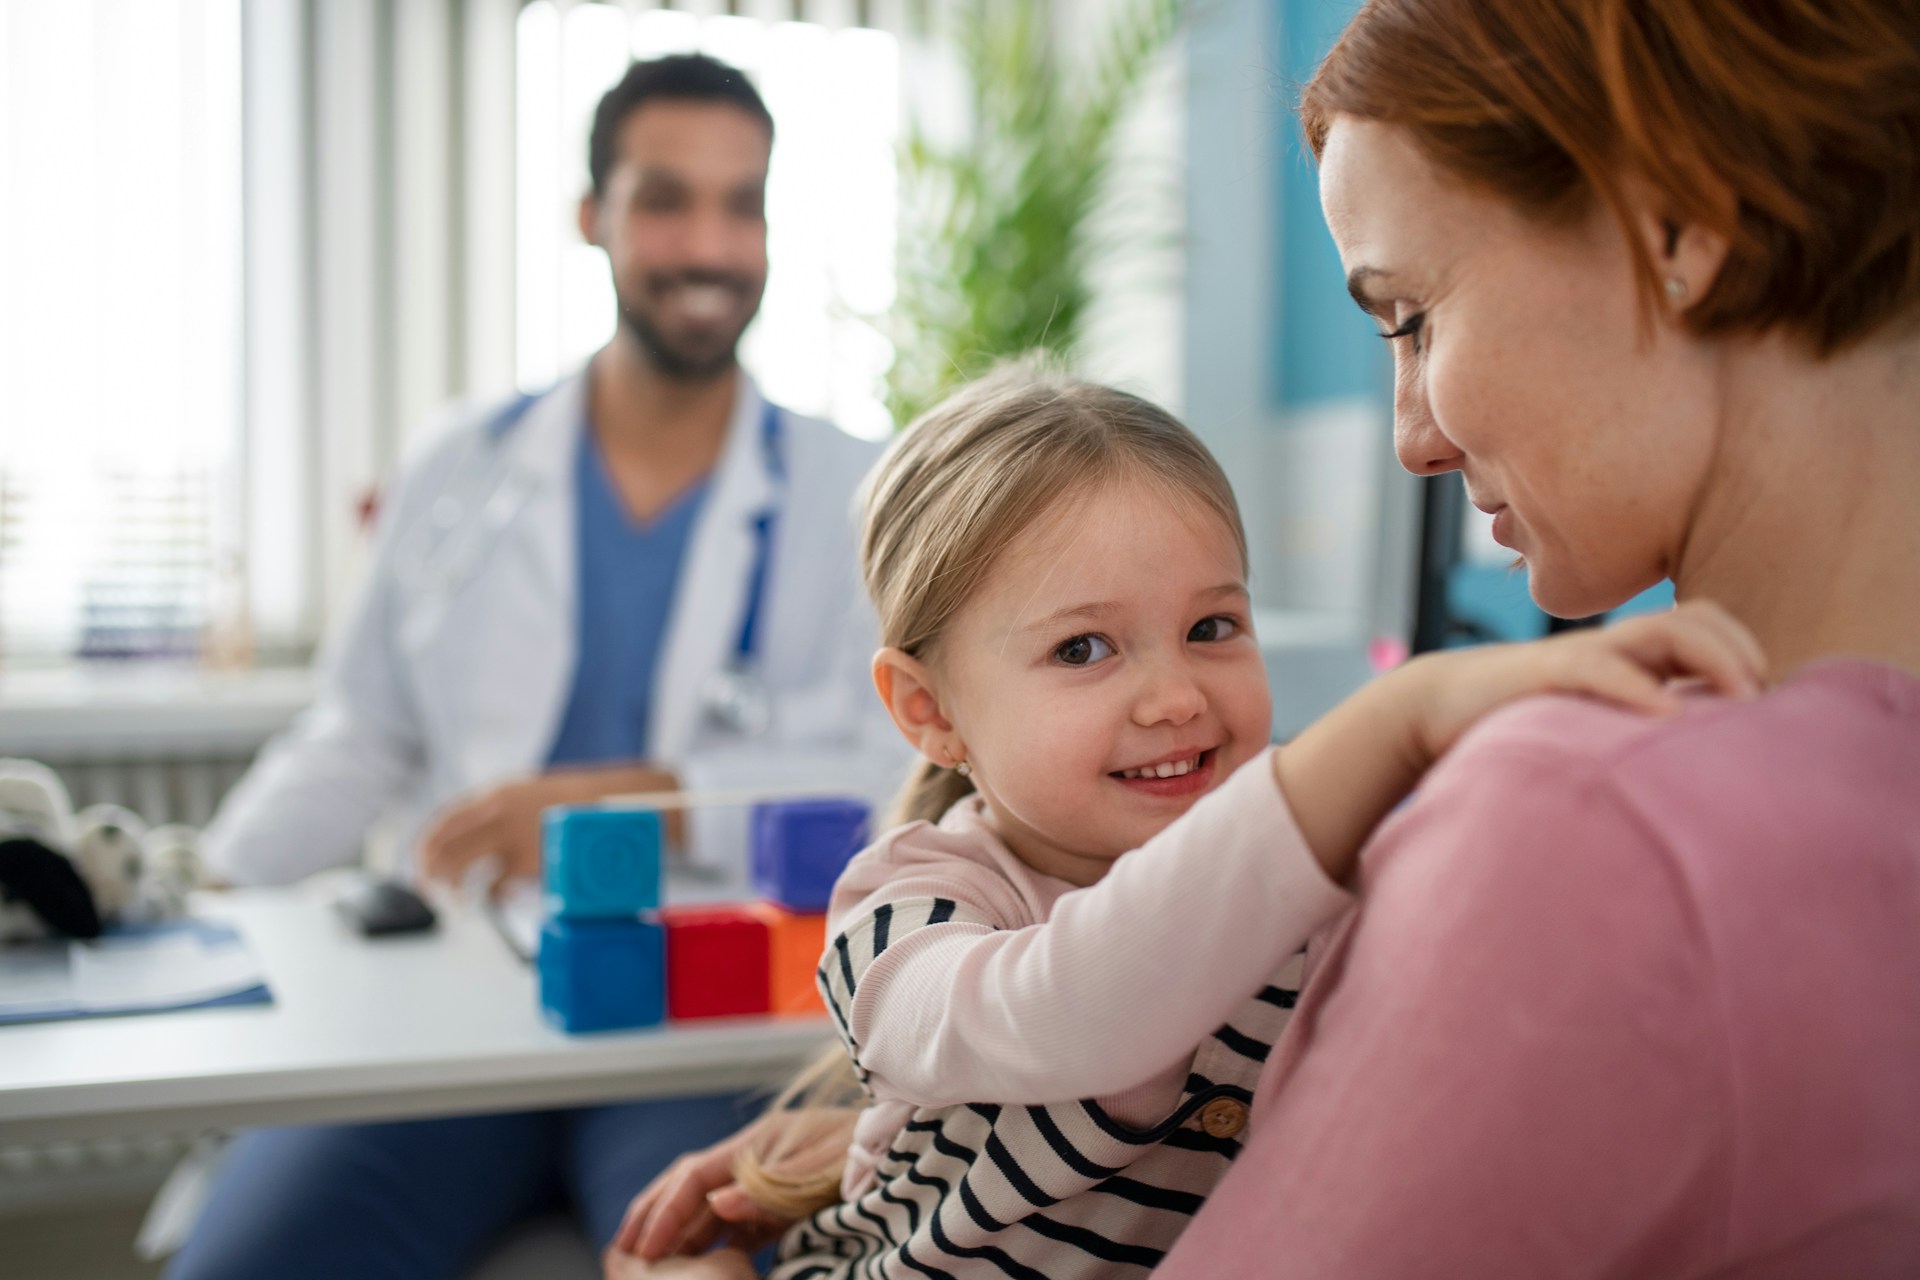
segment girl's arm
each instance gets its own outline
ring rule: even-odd
[[[1422,657],[1368,685],[1288,745],[1248,765],[1092,887],[1065,895],[1044,923],[1009,930],[968,905],[962,883],[938,868],[875,863],[863,854],[836,889],[835,917],[841,928],[820,973],[844,1039],[875,1096],[925,1106],[977,1103],[1034,1104],[1112,1095],[1142,1085],[1181,1062],[1350,901],[1341,889],[1369,832],[1475,719],[1516,696],[1554,690],[1585,692],[1658,713],[1675,705],[1662,683],[1670,675],[1697,675],[1730,695],[1751,692],[1761,663],[1757,647],[1729,616],[1708,605],[1541,641]]]
[[[1327,878],[1299,835],[1264,755],[1248,763],[1142,848],[1122,856],[1099,883],[1061,896],[1043,922],[1030,924],[995,873],[965,854],[966,833],[917,826],[857,857],[835,888],[833,936],[818,975],[829,1010],[866,1085],[879,1100],[929,1107],[968,1103],[1039,1104],[1118,1094],[1149,1082],[1191,1057],[1195,1046],[1264,986],[1314,931],[1346,909],[1351,896]]]
[[[1603,628],[1570,632],[1547,640],[1427,654],[1413,660],[1363,687],[1273,755],[1274,775],[1311,850],[1331,878],[1344,882],[1371,831],[1466,729],[1491,710],[1520,696],[1549,692],[1583,693],[1653,714],[1668,714],[1679,708],[1669,680],[1694,677],[1727,696],[1747,697],[1757,693],[1765,658],[1751,634],[1727,612],[1708,602],[1692,602],[1665,613],[1638,617]]]

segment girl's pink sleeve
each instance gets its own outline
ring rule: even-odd
[[[1326,877],[1301,836],[1263,753],[1142,849],[1125,855],[1099,884],[1062,896],[1046,922],[1017,929],[995,928],[988,914],[961,911],[945,923],[916,927],[872,951],[872,900],[835,920],[850,951],[845,984],[832,946],[822,971],[845,1019],[843,1033],[877,1097],[933,1107],[964,1102],[1034,1104],[1117,1094],[1148,1082],[1191,1055],[1196,1045],[1264,986],[1313,933],[1349,905],[1349,895]],[[917,892],[912,883],[900,883],[874,898]]]

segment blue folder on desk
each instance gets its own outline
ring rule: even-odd
[[[145,925],[115,927],[91,942],[60,938],[0,947],[0,1024],[225,1006],[272,1003],[263,972],[241,935],[227,924],[189,919]]]

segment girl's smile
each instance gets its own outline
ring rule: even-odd
[[[1159,796],[1197,796],[1210,790],[1215,781],[1213,765],[1218,748],[1208,748],[1200,751],[1177,753],[1173,758],[1112,772],[1108,775],[1132,790]]]
[[[1067,497],[1014,539],[998,557],[978,592],[961,607],[927,664],[946,729],[929,756],[967,762],[996,829],[1017,855],[1041,872],[1082,885],[1098,880],[1115,857],[1143,844],[1267,745],[1270,712],[1264,667],[1251,628],[1238,541],[1215,514],[1145,478]]]

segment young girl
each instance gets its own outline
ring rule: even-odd
[[[1666,676],[1695,673],[1731,694],[1752,691],[1760,655],[1730,617],[1702,607],[1545,642],[1421,658],[1376,681],[1284,748],[1271,749],[1265,671],[1250,627],[1244,538],[1229,483],[1202,444],[1167,414],[1129,395],[1013,369],[975,385],[923,418],[898,440],[871,480],[862,556],[887,645],[873,667],[880,696],[925,760],[903,799],[899,825],[854,859],[835,888],[820,982],[868,1107],[847,1151],[843,1127],[817,1128],[776,1110],[767,1149],[742,1152],[742,1183],[799,1222],[782,1242],[774,1277],[1011,1275],[1029,1277],[1145,1275],[1172,1243],[1239,1148],[1261,1066],[1292,1008],[1303,943],[1349,904],[1342,885],[1367,834],[1472,720],[1512,696],[1554,688],[1593,693],[1657,711],[1673,707]],[[653,1189],[636,1201],[614,1247],[663,1252]],[[710,1266],[752,1274],[739,1254]]]

